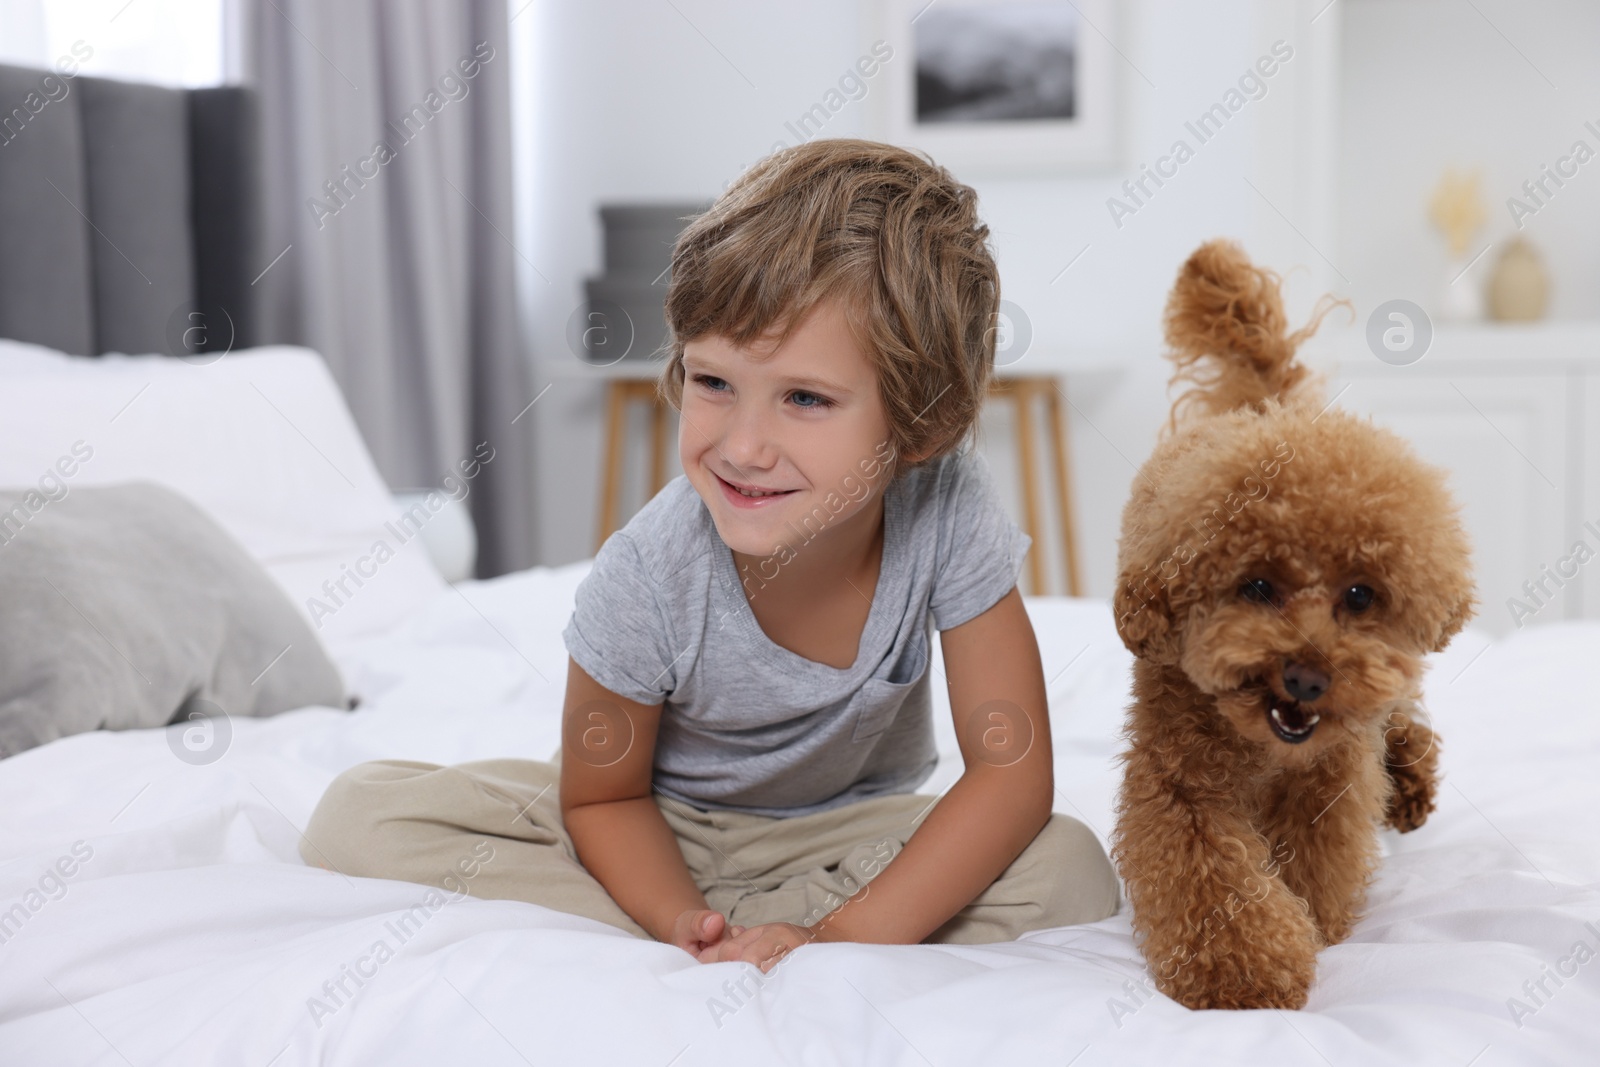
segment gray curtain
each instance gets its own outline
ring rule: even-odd
[[[466,485],[479,539],[478,575],[485,578],[535,562],[532,439],[532,372],[517,334],[511,181],[510,54],[506,0],[248,0],[243,11],[243,75],[259,90],[263,132],[264,274],[259,278],[264,340],[308,345],[325,356],[387,481],[396,488],[439,486],[493,449],[493,456]]]

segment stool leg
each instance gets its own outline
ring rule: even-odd
[[[1033,549],[1028,555],[1030,591],[1033,595],[1044,595],[1048,590],[1045,583],[1034,448],[1034,431],[1032,413],[1032,402],[1038,380],[1030,378],[1016,380],[1014,392],[1017,422],[1019,453],[1024,493],[1024,510],[1026,531],[1033,540]]]
[[[655,383],[645,381],[642,398],[651,405],[652,417],[652,453],[651,457],[652,473],[652,498],[666,485],[666,459],[668,447],[668,435],[667,406],[657,398]]]
[[[1055,477],[1069,595],[1076,597],[1083,596],[1079,554],[1077,544],[1075,515],[1071,487],[1071,474],[1068,424],[1062,403],[1063,394],[1061,382],[1053,382],[1048,397],[1048,412],[1055,444]]]
[[[606,448],[604,460],[598,534],[595,549],[596,555],[616,526],[616,498],[619,487],[624,439],[624,424],[628,391],[626,382],[614,380],[606,383]]]

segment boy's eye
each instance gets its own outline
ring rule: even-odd
[[[797,398],[804,398],[805,402],[797,402],[796,406],[805,409],[822,409],[834,407],[834,402],[817,394],[796,390],[791,396]],[[726,391],[720,387],[728,385],[724,380],[707,374],[698,373],[691,376],[691,381],[704,386],[714,393]]]

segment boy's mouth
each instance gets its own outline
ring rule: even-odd
[[[713,472],[713,474],[720,486],[726,499],[736,506],[745,508],[760,507],[792,494],[795,490],[763,490],[758,488],[744,489],[729,482]]]

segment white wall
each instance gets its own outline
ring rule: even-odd
[[[28,66],[46,65],[52,57],[48,55],[43,5],[37,0],[0,0],[0,63]]]
[[[1500,245],[1517,230],[1505,202],[1580,139],[1600,153],[1600,137],[1583,128],[1586,120],[1600,127],[1600,66],[1595,60],[1600,34],[1600,6],[1589,0],[1475,0],[1474,5],[1445,0],[1357,0],[1343,4],[1344,36],[1339,213],[1344,221],[1336,257],[1356,282],[1355,291],[1364,308],[1400,296],[1434,311],[1446,265],[1446,243],[1427,220],[1427,203],[1444,167],[1479,168],[1487,218],[1468,255],[1495,241],[1496,247],[1474,267],[1467,280],[1482,282],[1490,273]],[[1522,233],[1543,253],[1552,281],[1550,317],[1560,319],[1600,318],[1600,159],[1597,155],[1526,222]]]
[[[1149,453],[1167,409],[1159,322],[1166,291],[1177,268],[1193,246],[1215,235],[1237,236],[1256,257],[1290,274],[1292,306],[1300,314],[1321,290],[1345,284],[1323,255],[1332,255],[1332,113],[1318,87],[1329,83],[1338,46],[1338,9],[1309,20],[1324,4],[1229,0],[1199,5],[1171,0],[1122,3],[1116,24],[1102,27],[1117,47],[1125,131],[1121,167],[1056,179],[973,179],[996,246],[1004,295],[1031,316],[1037,350],[1114,349],[1121,363],[1113,370],[1068,379],[1077,499],[1088,592],[1104,597],[1111,591],[1120,512],[1136,465]],[[758,6],[729,0],[598,0],[581,4],[532,3],[512,22],[519,58],[520,198],[517,244],[529,261],[522,280],[530,342],[537,360],[571,359],[564,345],[565,320],[582,299],[581,280],[600,269],[598,202],[709,198],[786,134],[784,123],[814,103],[876,38],[875,6],[850,0]],[[588,557],[594,548],[602,421],[600,386],[556,380],[537,405],[542,497],[541,559],[553,565]],[[1185,134],[1184,123],[1215,102],[1281,37],[1296,51],[1259,100],[1249,103],[1119,230],[1106,208],[1107,197]],[[1006,408],[994,408],[982,431],[986,455],[1020,520],[1012,426]],[[861,102],[846,106],[823,131],[827,136],[871,136]],[[644,426],[640,411],[631,466],[642,479]],[[644,503],[644,488],[636,479],[625,515]],[[1060,270],[1088,244],[1090,250],[1063,276]]]
[[[0,62],[51,68],[62,56],[77,55],[85,74],[185,87],[219,84],[228,72],[224,42],[224,11],[240,0],[141,0],[136,6],[125,0],[0,0]]]

